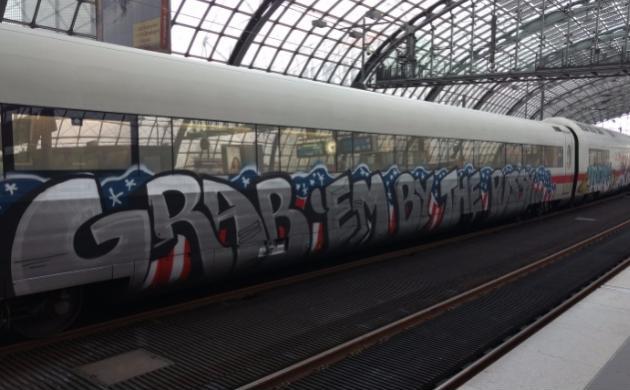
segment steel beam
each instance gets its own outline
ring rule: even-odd
[[[228,64],[238,66],[240,65],[248,49],[258,33],[263,26],[277,9],[285,0],[265,0],[263,2],[252,16],[243,32],[236,43],[228,61]]]
[[[407,24],[413,27],[410,29],[404,26],[401,27],[384,41],[367,60],[364,66],[357,74],[351,85],[355,87],[364,85],[367,78],[383,60],[387,58],[395,49],[403,43],[408,33],[414,33],[423,27],[451,10],[471,0],[440,0],[423,11],[411,19]],[[440,7],[445,7],[434,15],[433,11]],[[423,21],[418,24],[414,24],[421,20]]]
[[[3,20],[5,11],[7,6],[8,0],[0,0],[0,22]]]
[[[585,106],[582,104],[590,100],[592,102],[600,103],[603,101],[603,97],[598,96],[595,94],[589,94],[575,101],[570,105],[565,106],[558,110],[554,111],[554,117],[562,113],[570,112],[571,108],[575,106],[574,110],[578,111],[589,111],[588,109],[584,109]],[[630,86],[625,85],[621,85],[613,90],[621,97],[620,102],[618,102],[609,106],[614,107],[618,110],[622,107],[626,107],[626,110],[628,110],[628,100],[623,99],[623,96],[630,90]]]
[[[626,62],[622,64],[618,63],[570,67],[548,68],[542,68],[531,71],[515,71],[479,74],[450,75],[446,75],[438,77],[414,79],[378,81],[368,86],[376,89],[389,88],[412,87],[422,87],[440,85],[495,83],[552,80],[595,78],[625,76],[630,75],[630,62]]]
[[[444,86],[443,85],[439,85],[434,87],[429,91],[429,92],[424,100],[430,102],[436,101],[435,100],[443,89]]]
[[[506,113],[506,115],[511,116],[515,114],[518,109],[529,101],[532,97],[538,93],[538,88],[536,88],[531,91],[527,91],[525,95],[510,108]]]
[[[552,106],[561,102],[565,101],[568,96],[572,96],[585,90],[592,90],[592,94],[587,96],[592,96],[597,93],[601,92],[596,89],[596,84],[602,81],[601,79],[595,79],[595,80],[578,86],[570,89],[560,94],[555,96],[551,99],[547,101],[547,107],[551,108]],[[535,119],[540,113],[540,108],[533,113],[533,114],[528,117],[531,119]],[[564,105],[561,110],[565,108]]]
[[[479,101],[474,105],[473,109],[479,110],[482,109],[484,104],[493,96],[495,92],[498,87],[498,83],[486,91]]]

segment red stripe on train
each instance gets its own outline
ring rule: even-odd
[[[182,280],[186,280],[188,277],[190,273],[191,267],[191,248],[189,240],[186,239],[184,245],[184,256],[183,260],[184,262],[182,271],[179,279]]]
[[[167,256],[157,261],[157,267],[155,276],[152,282],[152,286],[157,286],[161,285],[168,284],[173,266],[174,255],[174,251],[172,249]]]
[[[574,175],[560,175],[556,176],[552,176],[552,182],[555,184],[569,184],[573,183],[573,181]],[[578,180],[586,180],[587,178],[587,174],[585,173],[580,173],[578,176]]]

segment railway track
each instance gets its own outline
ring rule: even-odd
[[[606,202],[629,196],[630,194],[624,193],[604,198],[572,208],[566,208],[533,218],[499,225],[473,232],[455,236],[440,240],[380,254],[342,264],[261,283],[188,301],[125,316],[106,321],[80,327],[43,339],[22,341],[0,346],[0,357],[45,346],[52,344],[113,330],[137,323],[197,309],[205,306],[223,302],[239,300],[275,289],[342,272],[382,262],[410,256],[428,250],[454,244],[476,238],[491,235],[518,226],[537,222],[581,209],[593,207]]]
[[[44,384],[77,388],[103,388],[99,383],[76,374],[78,367],[139,349],[146,350],[174,363],[170,367],[117,384],[114,388],[195,388],[212,384],[218,388],[236,388],[253,384],[253,388],[275,386],[256,382],[261,379],[350,340],[361,337],[411,314],[440,304],[523,266],[558,254],[561,249],[566,253],[537,271],[532,269],[531,274],[544,271],[565,259],[586,251],[621,235],[630,236],[624,217],[630,210],[624,198],[607,204],[532,225],[527,221],[398,251],[399,256],[418,254],[393,261],[391,253],[363,260],[363,268],[347,273],[341,271],[361,266],[353,263],[226,293],[74,330],[49,339],[26,342],[2,348],[0,358],[5,363],[0,370],[0,389],[20,387],[45,388]],[[348,361],[368,355],[375,348],[388,345],[396,339],[459,311],[461,307],[473,304],[485,297],[481,292],[478,299],[462,300],[444,314],[435,312],[417,325],[403,327],[409,330],[385,337],[376,337],[376,343],[360,348],[334,364],[329,363],[304,372],[289,381],[293,387],[299,388],[312,377],[331,371]],[[549,237],[544,244],[531,246],[532,240],[525,240],[526,253],[519,249],[517,259],[508,247],[495,245],[497,238],[504,242],[539,231],[545,231]],[[477,248],[508,251],[500,255],[467,257]],[[509,287],[529,277],[517,278],[486,294]],[[568,224],[573,224],[569,234],[560,229]],[[331,383],[325,383],[311,388],[331,388]],[[499,232],[513,225],[523,225],[517,229]],[[571,240],[574,244],[563,246],[561,240]],[[590,235],[593,230],[602,232],[597,238]],[[585,218],[596,222],[572,222]],[[458,321],[466,320],[469,315],[462,315]],[[463,261],[449,261],[452,256]],[[438,248],[448,244],[456,244],[445,248]],[[436,343],[430,338],[427,345]]]
[[[622,193],[600,199],[571,208],[566,208],[532,218],[499,225],[480,230],[398,250],[380,254],[342,264],[261,283],[230,291],[213,294],[208,296],[128,315],[110,320],[87,325],[72,329],[57,335],[42,339],[13,342],[0,346],[0,357],[13,353],[41,347],[58,342],[69,340],[130,325],[136,323],[192,310],[212,304],[242,299],[274,289],[373,264],[413,255],[420,252],[500,232],[524,224],[534,223],[580,209],[592,207],[603,203],[628,196],[630,193]]]
[[[451,311],[509,285],[585,249],[614,235],[630,227],[630,219],[625,221],[534,262],[437,304],[412,314],[329,349],[254,381],[239,387],[240,390],[292,387],[297,380],[296,388],[314,388],[331,383],[314,380],[309,382],[307,377],[314,373],[326,373],[327,368],[332,367],[345,359],[352,358],[359,362],[362,353],[375,346],[386,348],[390,339],[409,331]],[[466,363],[465,367],[448,378],[442,378],[437,388],[441,390],[454,389],[461,385],[494,361],[503,355],[625,268],[630,264],[630,258],[627,257],[606,270],[554,308],[542,315],[473,362]],[[303,378],[307,378],[308,386],[298,381]],[[339,372],[330,374],[340,379]],[[370,369],[364,365],[363,370]],[[338,383],[344,388],[344,383]],[[319,386],[312,386],[315,382]]]

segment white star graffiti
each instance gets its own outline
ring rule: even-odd
[[[132,188],[136,186],[135,179],[125,179],[125,186],[127,187],[127,191],[131,191]]]
[[[12,197],[16,191],[17,193],[18,189],[16,183],[5,183],[5,192],[9,192]]]
[[[122,206],[122,200],[121,202],[120,198],[123,194],[122,192],[118,193],[114,193],[113,189],[111,186],[109,189],[110,196],[108,197],[112,202],[112,207],[116,206],[116,204],[121,204]]]
[[[247,188],[250,183],[250,179],[245,177],[241,177],[243,178],[241,180],[244,187]]]

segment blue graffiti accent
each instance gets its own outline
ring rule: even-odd
[[[154,176],[153,172],[141,165],[128,168],[122,175],[106,177],[100,180],[102,200],[106,211],[129,206],[129,195],[139,188]],[[33,191],[49,179],[30,174],[8,174],[5,180],[0,180],[0,215],[4,214],[13,204]],[[317,163],[309,172],[299,172],[291,174],[292,184],[297,198],[304,204],[314,189],[324,188],[334,181],[337,175],[332,176],[325,164]],[[534,191],[543,192],[543,201],[550,200],[557,187],[552,180],[551,171],[543,166],[535,167],[519,167],[508,164],[501,169],[504,175],[516,174],[520,175],[525,174],[529,175],[532,181]],[[430,190],[432,208],[442,209],[446,201],[446,195],[441,194],[441,182],[451,171],[445,168],[441,168],[431,171],[421,165],[408,171],[414,178],[423,182],[433,175],[433,181]],[[492,188],[492,177],[495,169],[487,166],[477,170],[472,164],[468,163],[462,168],[457,170],[457,175],[460,179],[480,173],[480,194],[485,197],[483,209],[490,207],[488,199]],[[237,189],[243,191],[248,190],[262,175],[253,164],[242,168],[238,175],[232,177],[228,180]],[[590,166],[588,170],[590,186],[611,186],[613,173],[611,166]],[[402,172],[395,163],[381,173],[389,205],[393,208],[396,180]],[[351,182],[369,179],[373,172],[367,164],[361,163],[350,172]]]
[[[432,185],[431,194],[433,198],[437,203],[441,205],[445,203],[446,199],[446,195],[441,195],[441,181],[448,175],[449,171],[445,168],[440,168],[434,172],[434,180]]]
[[[507,165],[503,167],[502,172],[505,175],[509,175],[515,172],[517,173],[520,172],[520,167],[516,166],[516,167],[511,164],[507,164]]]
[[[371,170],[366,164],[362,163],[361,163],[353,170],[351,174],[351,178],[352,182],[366,179],[372,174]]]
[[[612,186],[614,173],[611,165],[609,164],[607,165],[601,164],[599,165],[592,165],[588,166],[587,170],[588,184],[590,191],[603,191],[607,190]]]
[[[466,163],[463,168],[458,171],[458,176],[461,177],[469,177],[476,173],[476,169],[474,167],[471,163]]]
[[[122,175],[107,177],[101,180],[101,197],[104,201],[105,210],[112,210],[129,206],[130,194],[140,187],[146,182],[153,177],[153,173],[141,164],[140,168],[136,166],[128,168]]]
[[[256,180],[260,175],[255,165],[246,165],[240,170],[239,174],[231,178],[230,181],[234,187],[238,189],[243,191],[249,189],[251,185],[253,185]]]
[[[534,169],[532,173],[530,170],[530,175],[533,177],[534,187],[535,190],[544,192],[546,194],[550,194],[555,191],[556,187],[552,180],[552,176],[550,170],[545,168],[544,166],[540,166]]]
[[[411,172],[412,176],[416,179],[421,181],[425,181],[432,173],[432,171],[430,171],[421,166],[414,168]]]
[[[389,205],[393,207],[394,203],[395,194],[394,190],[396,179],[400,176],[401,172],[397,165],[392,165],[389,169],[382,173],[383,181],[386,192],[387,200]]]
[[[324,188],[335,179],[330,174],[325,164],[316,164],[308,173],[302,172],[294,173],[292,176],[293,184],[296,196],[306,199],[315,188]]]
[[[0,180],[0,215],[4,214],[12,205],[47,181],[47,179],[35,175],[27,174],[8,174],[5,180]]]

